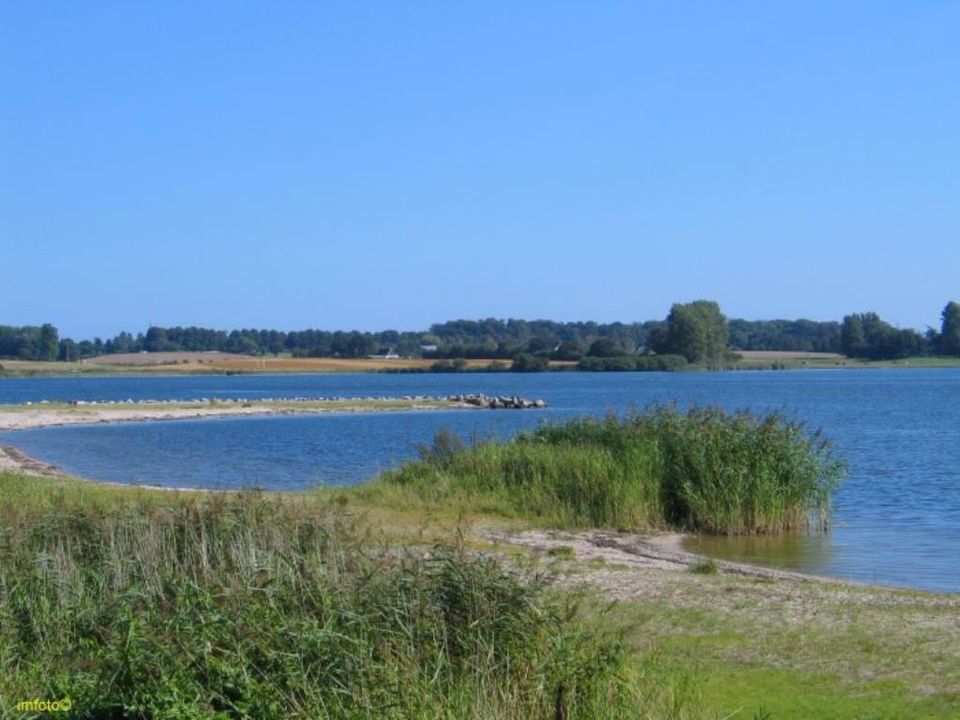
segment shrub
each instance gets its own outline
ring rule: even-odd
[[[680,355],[664,354],[662,355],[643,356],[636,359],[636,369],[642,371],[665,371],[669,372],[687,369],[689,364],[684,356]]]
[[[654,407],[644,413],[573,420],[561,425],[547,425],[507,443],[485,442],[443,457],[442,463],[428,457],[385,474],[382,483],[403,485],[429,499],[455,492],[491,498],[491,505],[566,525],[620,527],[664,527],[719,533],[742,534],[780,532],[809,525],[826,526],[829,515],[829,495],[842,474],[843,464],[833,458],[829,444],[818,433],[808,434],[803,425],[774,414],[759,417],[746,412],[727,413],[717,408],[693,409],[684,414],[672,408]]]
[[[636,360],[633,356],[625,355],[610,357],[598,357],[588,356],[581,359],[578,363],[578,369],[586,371],[631,371],[636,370]]]
[[[549,360],[546,358],[532,355],[528,353],[521,353],[516,356],[513,361],[511,366],[511,370],[517,372],[539,372],[546,371],[549,367]]]
[[[718,573],[719,569],[714,559],[713,558],[699,560],[688,567],[688,571],[694,574],[700,574],[713,575]]]
[[[463,358],[456,358],[452,360],[446,359],[438,360],[432,363],[429,368],[429,372],[461,372],[466,370],[468,366],[467,361]]]

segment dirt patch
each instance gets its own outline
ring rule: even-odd
[[[704,556],[686,551],[681,546],[683,535],[669,534],[654,536],[591,530],[577,532],[538,530],[530,530],[517,533],[486,531],[480,533],[482,537],[493,541],[556,554],[565,548],[579,561],[612,563],[621,568],[675,571],[688,570],[704,560]],[[802,573],[720,560],[714,560],[719,572],[746,577],[803,582],[824,582],[830,579]]]
[[[683,550],[680,534],[667,534],[654,536],[593,530],[575,531],[530,530],[515,532],[478,528],[475,533],[489,542],[528,549],[552,567],[552,580],[557,586],[572,589],[598,589],[610,600],[625,601],[644,599],[681,603],[685,606],[744,612],[749,605],[757,613],[771,612],[790,623],[800,623],[817,616],[832,605],[880,608],[895,607],[960,608],[960,596],[890,588],[774,568],[714,559],[716,575],[701,575],[689,571],[707,557]],[[716,592],[704,593],[704,584],[718,587]]]
[[[584,593],[615,614],[636,646],[656,648],[664,638],[683,639],[719,666],[772,667],[833,674],[848,681],[883,680],[902,682],[915,693],[960,692],[960,622],[960,596],[873,586],[793,572],[716,560],[717,573],[700,575],[689,570],[704,557],[682,550],[679,535],[648,536],[602,531],[557,532],[540,530],[510,532],[476,527],[475,533],[497,544],[505,558],[507,546],[527,549],[516,562],[529,563],[557,589]]]

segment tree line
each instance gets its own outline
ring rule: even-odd
[[[366,357],[388,348],[403,356],[443,359],[474,358],[521,360],[520,364],[535,369],[545,360],[575,361],[588,368],[629,369],[638,363],[630,358],[658,355],[678,358],[652,365],[675,365],[680,362],[720,365],[729,351],[744,350],[835,352],[854,358],[881,360],[934,354],[960,356],[960,304],[951,301],[942,310],[940,330],[928,329],[926,333],[893,327],[874,312],[847,314],[841,321],[725,319],[717,302],[700,300],[673,305],[666,319],[630,323],[564,322],[512,319],[456,320],[431,325],[427,331],[352,331],[243,329],[228,331],[197,327],[149,327],[145,333],[122,332],[110,339],[75,340],[60,337],[56,326],[0,326],[0,357],[29,360],[76,360],[99,355],[136,352],[217,351],[255,355],[289,354],[299,357]]]

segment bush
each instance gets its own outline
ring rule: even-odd
[[[689,364],[684,356],[680,355],[665,354],[661,355],[644,356],[636,358],[636,369],[640,371],[663,371],[668,372],[681,371],[687,369]]]
[[[587,354],[592,357],[607,358],[622,356],[627,354],[623,347],[615,340],[611,338],[600,338],[591,344]]]
[[[431,372],[462,372],[466,370],[468,366],[466,359],[462,358],[456,358],[452,360],[446,359],[438,360],[431,364],[429,370]]]
[[[643,413],[632,413],[624,418],[582,419],[559,425],[547,425],[507,443],[484,442],[443,455],[443,463],[427,458],[384,474],[382,482],[403,485],[429,500],[458,492],[490,499],[486,506],[546,519],[561,525],[615,527],[656,527],[730,534],[773,533],[814,525],[825,528],[829,515],[829,497],[844,468],[833,456],[829,445],[818,433],[808,434],[803,425],[774,414],[758,417],[748,413],[728,413],[716,408],[681,413],[671,408],[654,407]]]
[[[634,357],[625,355],[611,357],[596,357],[588,356],[583,358],[579,361],[577,366],[579,370],[588,371],[631,371],[636,370],[636,362]]]
[[[584,357],[578,362],[577,369],[585,371],[678,371],[687,369],[688,363],[682,355],[666,355],[635,356],[625,355],[614,357]]]
[[[511,366],[511,370],[517,372],[540,372],[548,370],[550,361],[546,358],[532,355],[528,353],[521,353],[515,357]]]

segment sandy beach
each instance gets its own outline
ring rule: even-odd
[[[323,401],[258,401],[202,403],[198,402],[126,404],[122,403],[69,405],[65,404],[0,405],[0,431],[78,424],[156,421],[263,415],[309,414],[340,412],[377,412],[477,408],[465,403],[439,399],[346,399]]]

